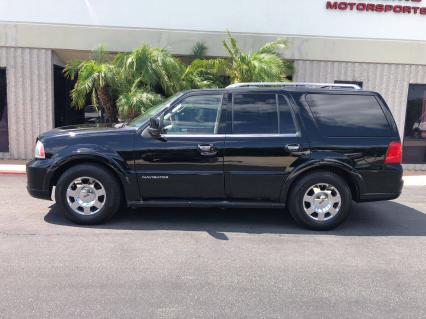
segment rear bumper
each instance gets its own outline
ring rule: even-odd
[[[372,172],[362,172],[364,178],[365,188],[364,187],[365,192],[360,194],[358,201],[361,202],[375,201],[390,200],[395,199],[399,197],[402,191],[404,183],[403,178],[403,170],[401,165],[387,165],[386,169]]]
[[[27,189],[30,195],[36,198],[50,200],[51,198],[51,189],[47,180],[48,171],[50,167],[50,160],[42,160],[34,159],[27,163],[26,167],[27,175]]]
[[[35,198],[49,200],[51,199],[51,195],[49,191],[50,190],[44,190],[34,189],[27,186],[27,190],[30,195]]]
[[[358,201],[359,202],[366,202],[379,201],[392,200],[397,198],[402,194],[400,193],[372,193],[370,194],[366,194],[362,195]]]

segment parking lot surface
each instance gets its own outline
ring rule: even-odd
[[[426,316],[426,186],[408,186],[397,201],[354,204],[350,219],[341,227],[331,232],[315,232],[298,228],[285,212],[279,210],[217,209],[148,209],[123,211],[109,223],[101,226],[84,227],[71,224],[60,215],[53,202],[34,199],[26,193],[24,176],[0,176],[0,318],[50,317],[55,318],[108,318],[117,317],[158,318],[382,318],[418,318]]]

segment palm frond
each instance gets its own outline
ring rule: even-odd
[[[208,88],[223,87],[225,84],[221,78],[226,74],[226,70],[228,69],[229,62],[224,59],[196,59],[187,67],[182,79],[188,88]]]
[[[109,56],[105,46],[104,45],[100,45],[92,51],[90,55],[90,60],[93,60],[100,64],[108,62],[110,62],[110,56]]]
[[[239,56],[241,53],[241,51],[238,46],[237,41],[231,34],[228,30],[227,32],[228,38],[223,41],[224,48],[226,49],[231,57],[231,58]]]
[[[78,74],[79,71],[81,67],[82,61],[80,60],[73,60],[66,64],[66,65],[63,72],[64,73],[66,77],[71,78],[69,79],[74,80]]]
[[[279,39],[275,40],[277,41],[267,43],[258,50],[257,53],[266,53],[280,55],[280,50],[283,51],[288,48],[288,44],[287,40],[281,38]]]
[[[140,114],[145,112],[152,107],[159,104],[163,100],[162,96],[153,92],[142,89],[135,89],[128,92],[125,92],[120,95],[117,100],[117,105],[120,117],[120,118],[125,120],[133,118]]]
[[[205,57],[208,49],[206,45],[203,41],[198,41],[193,47],[191,51],[192,53],[192,57],[195,59],[200,59]]]

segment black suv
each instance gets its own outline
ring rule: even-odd
[[[104,222],[118,211],[122,204],[133,207],[159,207],[168,206],[191,207],[223,207],[286,208],[297,222],[312,229],[324,230],[333,228],[342,222],[350,212],[352,199],[358,202],[395,199],[400,195],[403,184],[401,161],[402,153],[400,139],[394,120],[384,100],[378,93],[360,90],[357,86],[325,84],[247,83],[233,85],[223,89],[185,91],[176,95],[129,123],[116,125],[74,126],[58,128],[40,135],[36,143],[35,158],[27,164],[29,194],[37,198],[50,199],[54,185],[56,203],[68,219],[80,224],[94,224]]]

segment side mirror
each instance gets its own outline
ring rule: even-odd
[[[150,123],[148,129],[149,133],[154,137],[161,137],[162,126],[162,122],[160,118],[151,117],[150,119]]]

